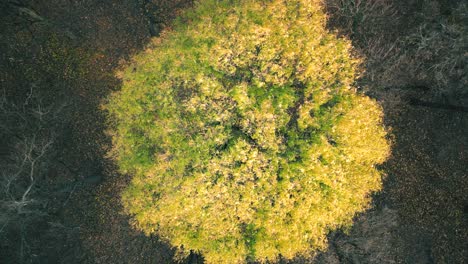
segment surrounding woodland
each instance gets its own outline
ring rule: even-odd
[[[175,251],[156,236],[146,236],[132,227],[121,203],[121,193],[129,184],[132,176],[120,173],[108,155],[112,141],[107,133],[106,113],[102,106],[103,101],[114,91],[120,90],[122,83],[115,73],[128,65],[130,58],[145,49],[152,37],[156,36],[177,17],[179,11],[192,6],[191,1],[139,0],[118,1],[104,0],[65,1],[3,0],[0,6],[0,263],[172,263]],[[465,263],[468,259],[468,73],[468,5],[462,0],[325,0],[329,29],[350,40],[358,53],[365,58],[365,71],[356,84],[359,90],[378,101],[384,110],[384,121],[392,137],[392,155],[381,167],[386,173],[382,191],[375,195],[370,209],[354,218],[354,226],[346,233],[339,230],[328,235],[328,249],[313,258],[299,258],[283,263]],[[203,263],[202,257],[193,253],[181,259],[180,263]]]

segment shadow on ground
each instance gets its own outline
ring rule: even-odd
[[[389,129],[393,141],[392,156],[381,168],[387,173],[382,192],[374,196],[374,208],[357,218],[348,237],[340,232],[331,234],[329,251],[318,256],[317,263],[465,263],[468,259],[468,217],[467,213],[468,197],[468,121],[467,57],[463,50],[467,42],[468,23],[467,6],[461,1],[389,1],[383,0],[349,1],[326,0],[330,18],[330,28],[351,39],[358,52],[366,58],[365,73],[357,84],[361,90],[381,103],[385,114],[385,124]]]
[[[7,99],[21,106],[33,90],[42,103],[59,110],[57,116],[43,134],[53,135],[54,145],[47,163],[42,167],[32,196],[41,202],[43,215],[21,225],[7,221],[9,232],[1,232],[0,263],[172,263],[173,251],[155,237],[147,237],[132,229],[120,203],[120,193],[130,181],[128,177],[117,173],[113,164],[104,158],[110,145],[109,137],[105,134],[106,122],[100,106],[105,97],[121,85],[113,73],[119,68],[171,19],[188,1],[125,0],[121,1],[8,0],[0,5],[1,87]],[[352,39],[357,51],[366,57],[366,73],[359,83],[361,90],[378,100],[384,108],[386,125],[390,128],[394,144],[392,158],[382,167],[388,173],[383,191],[375,196],[373,209],[357,217],[354,225],[347,235],[340,231],[329,235],[329,250],[310,260],[295,260],[294,263],[462,263],[468,259],[468,189],[468,114],[464,112],[411,104],[415,99],[440,105],[466,107],[466,56],[456,43],[462,43],[467,23],[462,1],[406,1],[374,0],[352,1],[327,0],[331,28]],[[13,148],[16,144],[12,134],[2,134],[1,144]],[[195,255],[184,262],[193,263],[200,262]],[[15,239],[20,235],[24,240]]]
[[[15,211],[10,214],[2,214],[0,218],[0,263],[169,263],[174,252],[155,238],[148,238],[132,229],[127,218],[123,213],[119,197],[128,180],[126,176],[118,174],[112,164],[105,158],[111,139],[105,134],[106,124],[105,113],[99,108],[102,102],[111,91],[119,89],[120,81],[113,75],[117,68],[144,47],[145,43],[172,19],[180,8],[187,5],[191,1],[62,1],[7,0],[0,3],[0,60],[0,83],[2,90],[2,98],[10,106],[18,106],[19,112],[1,116],[3,124],[11,126],[0,134],[2,166],[17,159],[15,150],[25,141],[34,138],[53,143],[34,172],[34,186],[27,196],[38,205],[33,208],[30,204],[26,208],[35,213],[20,214]],[[20,197],[28,182],[28,176],[18,168],[19,176],[14,182],[18,194],[12,192],[12,202]],[[23,126],[22,116],[32,120],[40,126],[40,133]],[[40,113],[54,118],[37,121],[38,107],[45,110]],[[10,197],[0,196],[1,205],[8,204]],[[30,115],[20,115],[24,112]]]

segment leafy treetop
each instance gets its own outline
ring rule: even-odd
[[[204,0],[181,16],[172,29],[168,30],[145,51],[135,57],[134,62],[123,74],[124,84],[122,90],[113,94],[107,106],[115,123],[113,133],[114,151],[121,171],[135,175],[123,197],[124,207],[134,218],[135,225],[147,234],[155,233],[184,252],[201,251],[208,263],[241,263],[252,260],[275,261],[280,255],[286,258],[325,248],[327,231],[351,224],[353,216],[367,207],[370,193],[381,189],[381,173],[374,167],[386,159],[390,150],[382,123],[382,110],[375,101],[357,93],[352,87],[360,60],[351,55],[351,43],[328,32],[325,27],[326,18],[320,0],[264,1],[232,0]]]

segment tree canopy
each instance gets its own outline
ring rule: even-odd
[[[112,95],[107,106],[114,124],[112,131],[115,157],[122,172],[132,174],[134,178],[123,195],[124,207],[133,217],[136,227],[148,234],[156,234],[184,252],[192,250],[202,253],[208,263],[243,263],[247,261],[275,261],[279,257],[292,258],[325,247],[327,232],[351,224],[353,216],[368,207],[371,193],[380,189],[382,173],[374,166],[385,161],[389,153],[389,145],[382,122],[382,109],[375,101],[357,92],[353,85],[359,71],[360,60],[353,55],[350,41],[328,32],[325,26],[326,18],[320,0],[271,0],[259,1],[237,0],[203,0],[187,11],[143,52],[135,56],[132,64],[123,73],[123,88]]]

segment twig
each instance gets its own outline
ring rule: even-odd
[[[468,113],[468,107],[452,105],[448,104],[444,104],[440,103],[423,101],[415,98],[410,98],[409,103],[411,105],[416,106],[420,106],[425,107],[442,109],[454,111],[463,112]]]

